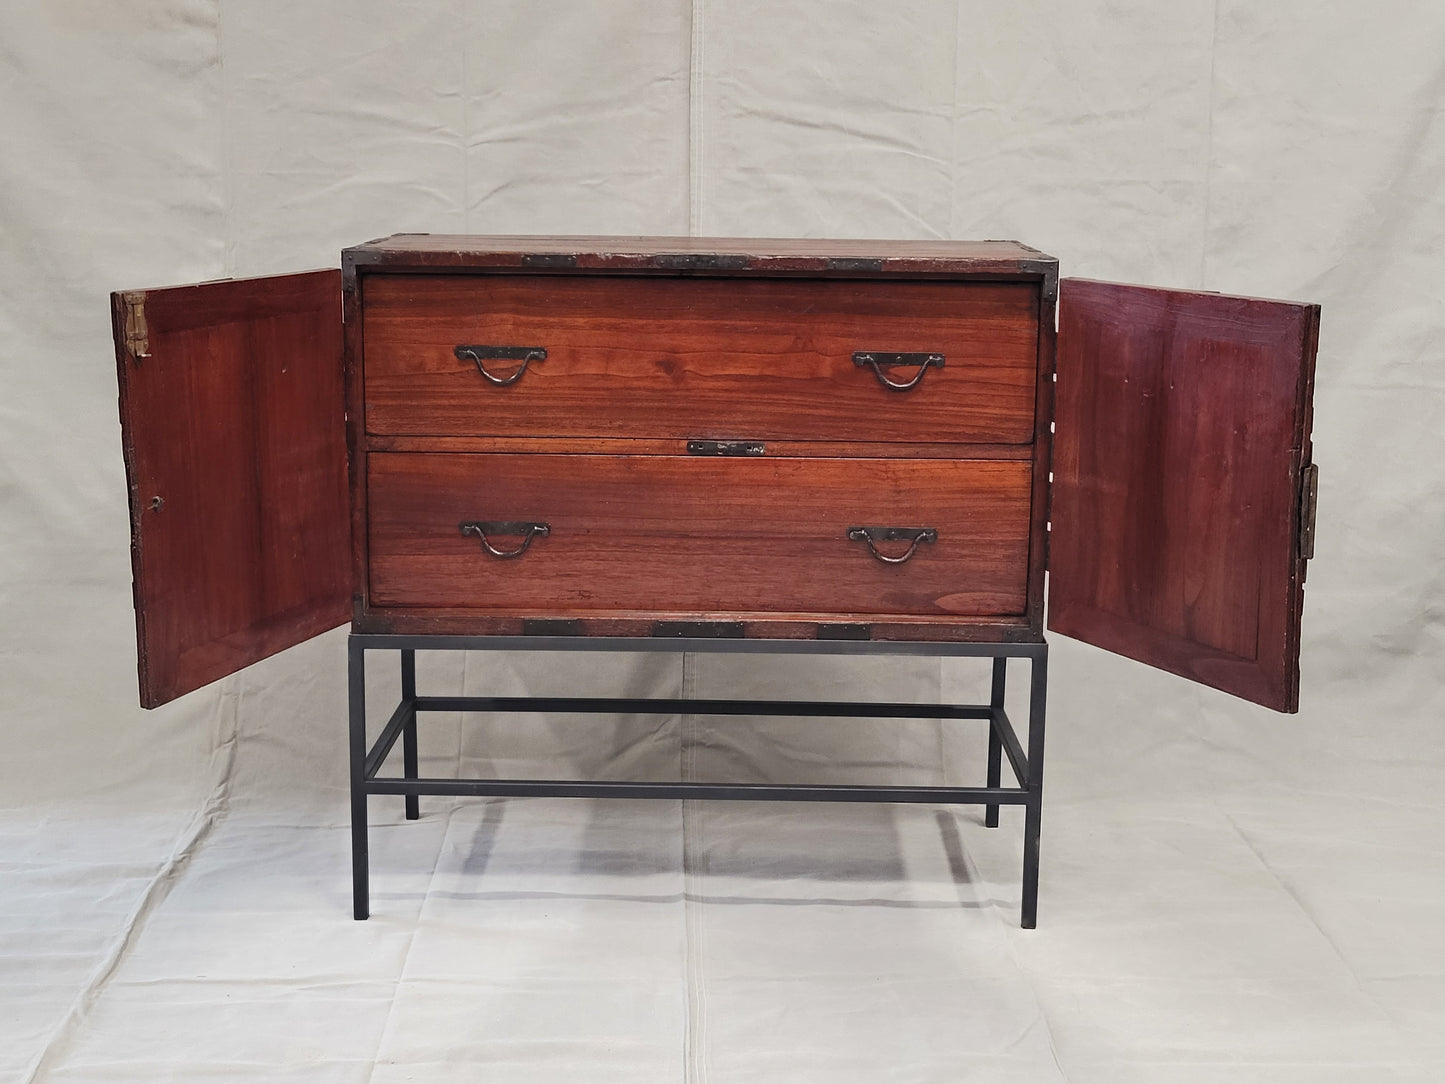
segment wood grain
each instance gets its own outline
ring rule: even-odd
[[[759,275],[854,275],[984,277],[1043,282],[1045,296],[1052,301],[1057,281],[1057,260],[1016,241],[995,241],[595,236],[487,236],[400,234],[343,250],[343,268],[439,270],[460,269],[487,270],[522,269],[541,274],[578,271],[635,273]]]
[[[451,437],[371,435],[365,438],[364,451],[423,452],[427,451],[638,455],[648,454],[687,455],[689,440],[680,437],[662,438],[490,437],[456,436]],[[970,444],[961,449],[958,444],[902,444],[895,441],[765,441],[766,455],[782,457],[817,456],[829,458],[955,458],[961,451],[970,459],[1035,460],[1035,449],[1029,445],[999,444]]]
[[[1025,606],[1031,465],[1017,461],[863,460],[373,453],[368,457],[371,606],[464,608],[511,615],[639,613],[848,613],[980,617],[1021,614]],[[940,536],[904,565],[885,566],[845,534],[854,525],[932,526]],[[459,523],[472,520],[546,521],[552,530],[519,559],[499,560],[483,553],[477,540],[461,536]]]
[[[1282,711],[1297,711],[1299,638],[1303,567],[1298,545],[1300,469],[1308,450],[1308,422],[1318,308],[1308,305],[1066,280],[1061,287],[1049,628]]]
[[[1033,439],[1039,295],[1035,284],[608,276],[460,276],[368,275],[363,282],[366,427],[371,434],[591,437],[689,437],[794,440],[1027,443]],[[540,346],[548,351],[514,385],[495,387],[453,351],[460,344]],[[855,366],[852,354],[864,350],[943,353],[946,365],[929,369],[916,388],[903,393],[885,388],[870,369]],[[895,382],[911,379],[916,369],[890,372]],[[516,363],[492,362],[497,371],[512,371]]]
[[[346,621],[351,586],[340,336],[339,272],[327,271],[113,295],[123,441],[129,487],[141,700],[146,707],[156,706]],[[144,350],[127,333],[127,309],[142,305],[147,329]]]

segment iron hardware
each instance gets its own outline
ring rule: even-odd
[[[691,637],[735,639],[744,638],[744,627],[742,622],[734,621],[703,621],[658,621],[653,624],[651,633],[652,637],[685,638]]]
[[[875,527],[856,526],[848,528],[847,537],[850,541],[862,541],[867,543],[870,552],[875,559],[887,564],[901,564],[911,559],[920,544],[937,542],[938,532],[935,528]],[[887,556],[877,548],[877,542],[909,541],[910,545],[905,553],[897,557]]]
[[[129,291],[120,295],[124,310],[123,336],[126,350],[136,363],[149,356],[148,331],[145,307],[146,296],[143,291]]]
[[[816,630],[817,640],[834,640],[867,641],[872,639],[872,628],[870,624],[862,623],[818,623]]]
[[[665,253],[656,255],[653,259],[654,266],[661,269],[674,270],[744,270],[749,266],[750,257],[744,254],[683,253]]]
[[[522,265],[526,267],[571,269],[578,267],[578,256],[573,254],[549,253],[525,254],[522,259]]]
[[[583,636],[583,622],[579,619],[553,618],[524,618],[523,623],[523,636]]]
[[[852,356],[853,364],[860,367],[871,367],[879,382],[888,389],[898,391],[910,390],[919,384],[930,367],[942,368],[945,363],[945,355],[940,353],[920,352],[857,351]],[[918,372],[908,382],[899,382],[889,379],[883,372],[884,367],[918,366]]]
[[[1299,547],[1301,559],[1311,560],[1315,554],[1315,543],[1319,468],[1316,464],[1309,464],[1301,469],[1301,500],[1299,530]]]
[[[518,381],[526,371],[530,362],[546,360],[547,352],[543,347],[480,345],[457,345],[453,351],[458,360],[470,360],[474,362],[479,373],[492,384],[499,386],[508,386]],[[506,376],[500,376],[489,371],[483,361],[491,359],[514,360],[521,362],[520,366]]]
[[[475,535],[479,539],[484,550],[496,558],[507,559],[519,557],[526,552],[534,538],[549,536],[551,526],[542,522],[493,521],[469,521],[460,524],[460,531],[463,536]],[[517,548],[505,551],[495,548],[488,539],[488,535],[523,536],[523,540]]]
[[[688,454],[704,456],[761,456],[765,454],[765,443],[758,441],[728,441],[706,440],[689,440],[686,445]]]

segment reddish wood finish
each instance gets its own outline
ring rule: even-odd
[[[1052,442],[1056,262],[1016,242],[783,241],[766,239],[398,236],[345,250],[341,279],[333,272],[117,295],[113,299],[131,505],[142,699],[150,707],[341,622],[352,589],[357,631],[525,634],[527,618],[570,620],[585,635],[649,636],[658,620],[740,621],[747,636],[816,637],[826,623],[866,626],[872,639],[1037,640],[1042,634],[1043,570],[1049,564],[1050,628],[1287,711],[1296,706],[1304,560],[1298,550],[1299,468],[1307,462],[1317,307],[1072,281],[1061,308],[1057,440]],[[549,520],[555,532],[519,561],[490,560],[456,529],[467,518]],[[889,392],[850,360],[861,349],[945,352],[949,362],[907,393]],[[550,356],[508,389],[489,385],[451,350],[471,342],[547,347]],[[894,569],[842,537],[847,525],[938,526],[942,540]],[[766,440],[765,459],[682,457],[686,438]],[[344,307],[350,498],[340,434],[338,286]],[[1057,480],[1049,535],[1050,466]]]
[[[889,294],[928,283],[950,291],[1011,289],[1002,296],[1027,297],[1029,329],[1019,371],[1028,372],[1023,426],[1008,435],[1012,443],[976,444],[955,422],[934,440],[909,440],[872,431],[877,411],[866,412],[860,425],[819,426],[799,441],[768,437],[768,457],[949,458],[959,455],[1045,464],[1045,475],[1032,483],[1035,498],[1046,493],[1048,418],[1037,415],[1034,405],[1052,390],[1039,385],[1038,374],[1052,375],[1052,307],[1057,285],[1057,262],[1036,250],[1010,242],[780,241],[751,239],[463,237],[400,236],[349,249],[342,254],[349,316],[347,340],[354,480],[353,496],[358,597],[353,627],[360,631],[518,634],[525,631],[522,616],[454,606],[382,607],[366,595],[371,558],[365,452],[388,450],[413,454],[439,451],[675,455],[687,436],[761,440],[754,433],[731,431],[662,433],[680,407],[677,395],[658,401],[651,425],[640,425],[637,436],[560,436],[568,427],[541,425],[535,416],[513,435],[495,435],[471,421],[456,433],[366,434],[364,425],[375,396],[362,396],[363,361],[370,366],[375,336],[363,333],[361,314],[372,309],[374,283],[403,274],[419,285],[430,278],[468,276],[480,291],[488,281],[527,281],[533,293],[588,278],[629,294],[640,283],[666,283],[683,290],[709,281],[722,290],[842,287]],[[1036,499],[1030,513],[1024,607],[1006,616],[889,614],[887,602],[874,599],[862,613],[790,614],[771,606],[760,612],[729,611],[750,636],[818,637],[818,618],[866,625],[873,639],[1038,640],[1042,627],[1042,545],[1047,501]],[[555,609],[527,616],[569,617],[586,635],[648,635],[655,620],[695,618],[697,613],[676,610],[660,595],[638,612]],[[744,385],[736,402],[750,402],[767,393]],[[508,390],[515,393],[551,363],[551,357]],[[817,402],[801,398],[793,417],[817,412]],[[909,397],[877,388],[875,405]],[[630,400],[618,400],[615,387],[600,392],[626,412]],[[660,320],[645,328],[650,339],[664,329]],[[920,391],[942,374],[935,369],[926,376]],[[601,417],[591,401],[578,406]]]
[[[347,620],[351,582],[347,557],[350,546],[340,351],[339,273],[322,272],[113,295],[123,441],[129,487],[141,702],[155,707]]]
[[[1307,461],[1309,412],[1318,312],[1315,306],[1069,280],[1062,284],[1050,573],[1049,628],[1282,711],[1297,711],[1299,635],[1303,566],[1298,544],[1301,465]]]
[[[747,437],[752,439],[1028,443],[1033,437],[1038,335],[1038,288],[1025,283],[560,275],[369,275],[363,283],[366,425],[372,434],[586,437]],[[453,351],[460,344],[541,346],[548,352],[510,386],[495,386]],[[857,350],[943,353],[946,365],[929,369],[911,391],[893,391],[851,360]],[[887,373],[893,381],[909,381],[918,370],[904,367]],[[517,362],[486,362],[491,371],[511,373]]]
[[[343,268],[430,270],[464,269],[481,270],[524,269],[543,273],[581,271],[678,274],[855,275],[983,277],[1044,282],[1044,294],[1052,300],[1057,279],[1057,261],[1034,248],[1011,241],[956,241],[592,236],[555,237],[400,234],[343,250]]]
[[[515,615],[641,611],[713,616],[720,611],[817,614],[926,615],[980,617],[1023,614],[1027,574],[1031,468],[1019,461],[866,460],[374,453],[369,456],[370,602],[377,607],[457,607]],[[845,534],[854,525],[934,526],[940,537],[902,565],[883,565]],[[474,520],[548,522],[552,531],[518,559],[502,560],[485,554],[476,538],[461,536],[459,523]]]

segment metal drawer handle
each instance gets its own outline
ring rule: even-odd
[[[901,564],[912,558],[921,543],[935,543],[939,534],[936,529],[927,527],[917,528],[893,527],[866,527],[858,526],[847,529],[848,540],[866,542],[873,557],[886,564]],[[910,541],[909,547],[901,556],[893,557],[887,556],[878,549],[876,542]]]
[[[463,536],[476,535],[485,551],[494,557],[504,559],[519,557],[526,552],[535,537],[547,537],[550,533],[550,526],[543,522],[490,521],[481,522],[474,521],[460,523],[460,531]],[[523,540],[517,548],[507,551],[496,549],[488,539],[488,533],[494,535],[523,536]]]
[[[498,386],[508,386],[518,381],[526,373],[529,362],[546,360],[547,352],[544,347],[481,345],[457,345],[453,351],[458,360],[470,360],[474,362],[479,373],[489,382]],[[500,376],[488,370],[483,363],[487,359],[519,360],[521,365],[507,375]]]
[[[898,391],[910,390],[919,384],[930,366],[941,368],[945,365],[945,355],[940,353],[860,351],[852,355],[853,363],[858,367],[870,366],[879,382],[888,389]],[[918,372],[908,382],[898,382],[890,379],[883,371],[883,367],[906,366],[919,365]]]

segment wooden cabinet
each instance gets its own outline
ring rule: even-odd
[[[153,707],[349,619],[357,632],[653,637],[684,623],[746,638],[1033,642],[1043,638],[1046,569],[1054,629],[1284,711],[1297,707],[1299,626],[1311,502],[1309,403],[1318,310],[1312,306],[1058,279],[1055,260],[1018,243],[404,236],[348,248],[337,271],[116,294],[113,303],[131,514],[142,702]]]

